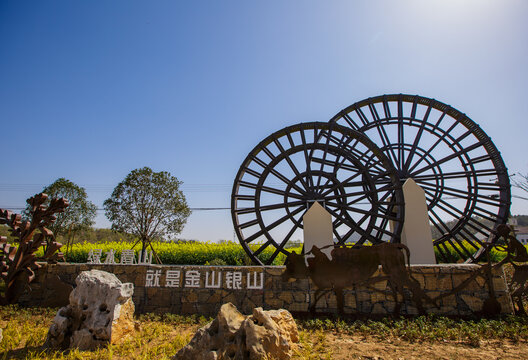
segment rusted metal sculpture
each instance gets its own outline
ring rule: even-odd
[[[231,211],[235,230],[239,240],[250,258],[257,264],[270,264],[280,253],[289,254],[285,246],[288,241],[302,235],[302,215],[317,200],[333,217],[333,231],[336,244],[343,244],[352,241],[358,244],[364,243],[399,242],[403,221],[403,196],[398,175],[388,158],[363,134],[336,124],[314,122],[289,126],[267,137],[251,151],[240,167],[233,186]],[[272,249],[274,253],[263,262],[258,256],[266,249]]]
[[[52,199],[47,207],[44,204],[48,197],[45,193],[40,193],[27,200],[30,208],[29,213],[32,221],[22,220],[21,215],[0,208],[0,225],[6,225],[10,227],[10,232],[18,246],[8,243],[7,237],[0,237],[0,275],[5,285],[4,292],[0,296],[0,305],[15,303],[29,284],[35,279],[35,271],[41,266],[35,261],[40,260],[55,262],[63,256],[58,251],[62,245],[55,241],[53,233],[45,227],[57,220],[55,214],[63,212],[68,205],[67,199]],[[44,247],[44,254],[42,258],[37,259],[35,253],[40,247]]]
[[[408,178],[412,178],[426,193],[430,221],[437,235],[433,242],[442,261],[449,262],[449,246],[461,256],[475,262],[484,254],[486,244],[496,241],[496,227],[507,222],[511,202],[510,185],[507,169],[498,150],[484,131],[473,121],[463,113],[452,107],[436,100],[416,95],[390,94],[366,99],[355,103],[336,114],[329,122],[340,124],[365,134],[385,153],[397,170],[402,183]]]
[[[501,266],[509,262],[513,268],[513,274],[509,286],[511,296],[516,314],[522,315],[526,315],[523,300],[528,294],[528,264],[516,264],[519,263],[524,263],[528,262],[528,253],[525,246],[523,245],[516,239],[512,228],[506,225],[500,225],[498,228],[498,233],[502,241],[494,246],[496,249],[507,252],[505,258],[495,266]]]
[[[310,312],[314,315],[317,302],[328,291],[335,291],[338,313],[344,314],[344,300],[343,289],[364,286],[377,290],[371,286],[380,281],[386,281],[391,291],[395,303],[394,314],[400,314],[401,304],[397,297],[400,293],[403,302],[406,296],[405,287],[410,291],[412,300],[421,314],[425,313],[423,302],[427,301],[437,307],[435,301],[425,294],[417,280],[412,277],[408,260],[410,255],[407,247],[402,244],[383,243],[371,246],[355,246],[351,247],[343,246],[334,248],[331,252],[331,260],[315,245],[310,252],[314,256],[307,258],[294,252],[288,255],[285,271],[282,276],[284,281],[289,281],[293,279],[310,278],[316,287],[314,300],[310,307]],[[374,276],[380,266],[385,276]]]
[[[493,270],[502,268],[504,265],[509,263],[513,268],[513,274],[508,286],[514,306],[514,312],[518,315],[527,315],[524,307],[523,300],[528,294],[528,264],[516,264],[528,262],[528,253],[525,247],[515,238],[512,228],[506,224],[502,224],[497,227],[496,235],[498,239],[496,243],[486,243],[483,247],[483,258],[487,259],[486,263],[480,265],[480,269],[476,271],[464,281],[450,291],[433,298],[435,300],[454,295],[463,290],[476,278],[480,277],[486,282],[489,293],[489,298],[485,300],[481,311],[481,315],[492,316],[501,313],[501,306],[497,298],[492,276]],[[492,263],[491,258],[491,251],[494,249],[505,253],[505,257],[499,263]]]

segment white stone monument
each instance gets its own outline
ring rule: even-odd
[[[315,202],[310,207],[303,217],[304,249],[305,254],[311,250],[315,244],[320,249],[329,245],[333,245],[333,227],[331,214],[322,206],[317,202]],[[334,247],[330,246],[322,250],[331,260],[331,252]],[[306,257],[314,256],[310,254]]]
[[[424,191],[413,179],[409,178],[405,182],[403,186],[403,191],[405,203],[405,213],[403,229],[401,235],[401,242],[409,248],[411,256],[410,261],[411,264],[436,264],[434,249],[428,214],[427,204]]]

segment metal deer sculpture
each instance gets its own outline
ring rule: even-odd
[[[35,261],[40,260],[55,262],[63,255],[58,252],[62,244],[56,242],[52,232],[45,227],[57,220],[55,214],[63,212],[68,205],[68,201],[64,198],[51,200],[49,206],[44,205],[48,197],[45,193],[40,193],[27,200],[31,220],[22,220],[21,215],[0,208],[0,225],[9,225],[11,235],[15,238],[14,243],[19,246],[8,243],[7,237],[0,237],[0,276],[5,284],[4,292],[0,296],[0,305],[17,302],[27,285],[35,279],[35,270],[41,266]],[[38,259],[35,253],[40,247],[44,247],[44,256]]]
[[[466,288],[475,278],[479,277],[484,279],[487,285],[489,293],[489,298],[485,300],[480,313],[487,316],[498,315],[501,311],[501,306],[497,298],[494,286],[492,273],[494,269],[500,268],[507,263],[511,264],[513,271],[512,279],[508,285],[513,303],[515,313],[519,315],[526,315],[523,302],[523,298],[528,294],[528,264],[520,264],[528,261],[528,253],[525,247],[515,238],[512,228],[504,224],[497,226],[497,235],[500,237],[498,242],[484,244],[484,252],[482,258],[487,259],[487,262],[481,265],[479,270],[475,272],[464,281],[450,291],[443,294],[435,298],[436,300],[453,295]],[[505,257],[500,261],[496,263],[492,263],[491,258],[491,251],[494,249],[505,253]]]
[[[310,307],[310,312],[314,315],[317,302],[328,291],[335,291],[338,311],[342,315],[344,311],[344,300],[343,289],[362,285],[369,287],[375,283],[386,280],[388,285],[392,292],[395,304],[394,313],[399,315],[402,303],[398,299],[398,293],[405,299],[404,287],[410,290],[412,299],[420,313],[425,313],[423,306],[424,300],[436,306],[435,302],[422,290],[418,281],[411,276],[409,261],[409,250],[404,244],[386,243],[369,246],[337,247],[332,250],[330,260],[316,245],[310,251],[314,256],[305,260],[305,256],[293,252],[288,255],[286,263],[286,269],[282,276],[284,281],[309,277],[317,288],[314,300]],[[373,277],[380,266],[386,275]]]
[[[481,315],[495,315],[501,312],[501,306],[497,299],[492,276],[493,270],[509,263],[512,267],[513,273],[509,286],[515,313],[521,315],[526,315],[523,300],[528,294],[528,264],[522,264],[528,261],[528,251],[515,237],[511,228],[506,225],[499,225],[496,230],[501,240],[495,243],[484,244],[484,257],[488,260],[463,281],[451,290],[433,298],[429,297],[421,287],[419,282],[412,277],[409,261],[409,249],[403,244],[386,243],[370,246],[337,247],[331,250],[331,260],[315,245],[310,252],[314,257],[307,258],[294,252],[287,255],[286,268],[282,276],[284,281],[303,278],[310,278],[316,287],[314,302],[310,305],[310,313],[315,313],[316,304],[327,291],[335,291],[338,310],[341,315],[344,309],[344,300],[343,289],[363,286],[370,287],[377,282],[386,280],[395,302],[394,314],[399,314],[402,305],[398,300],[398,293],[405,299],[404,288],[408,289],[411,295],[411,300],[415,305],[420,313],[426,313],[423,306],[424,301],[438,307],[437,302],[443,298],[454,295],[463,290],[477,277],[484,278],[489,292],[489,298],[485,300],[481,311]],[[493,249],[504,252],[505,256],[500,262],[492,263],[490,254]],[[386,276],[374,276],[380,266]]]
[[[512,298],[513,304],[517,306],[515,310],[516,314],[522,315],[526,315],[526,312],[524,308],[523,299],[528,293],[528,264],[516,264],[528,262],[528,253],[526,248],[515,237],[513,233],[513,229],[506,225],[498,225],[498,234],[503,240],[493,246],[498,250],[505,251],[506,255],[504,259],[495,265],[491,265],[489,259],[488,262],[488,266],[501,266],[507,263],[511,264],[513,268],[513,273],[512,278],[509,284],[510,293]],[[492,282],[490,281],[490,288],[492,289]],[[488,252],[488,259],[490,258],[489,255],[489,249]]]

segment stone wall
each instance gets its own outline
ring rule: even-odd
[[[75,278],[81,271],[93,269],[103,270],[113,273],[123,282],[132,282],[135,287],[133,299],[138,313],[146,312],[215,315],[223,303],[230,302],[247,314],[255,307],[267,309],[285,308],[293,312],[306,312],[314,298],[315,288],[308,278],[285,283],[280,277],[285,267],[271,266],[262,267],[200,266],[161,266],[65,264],[45,265],[39,270],[37,279],[31,286],[32,291],[23,296],[20,304],[28,306],[60,306],[66,304],[69,292],[75,284]],[[453,264],[451,265],[411,266],[413,277],[419,282],[427,295],[433,299],[449,292],[480,269],[480,265]],[[489,289],[483,277],[478,276],[455,294],[437,300],[438,308],[428,303],[424,303],[425,311],[442,315],[465,316],[480,313],[485,300],[489,298]],[[393,312],[395,303],[386,281],[381,281],[368,288],[360,288],[353,290],[345,290],[345,313],[373,314],[381,315]],[[512,313],[513,309],[502,269],[493,271],[494,290],[503,313]],[[318,302],[317,311],[327,313],[337,313],[335,295],[329,292]],[[419,313],[411,300],[411,293],[407,291],[400,314],[413,315]]]

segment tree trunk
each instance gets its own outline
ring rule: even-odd
[[[146,250],[148,246],[148,239],[144,237],[142,239],[142,253],[143,255]]]

